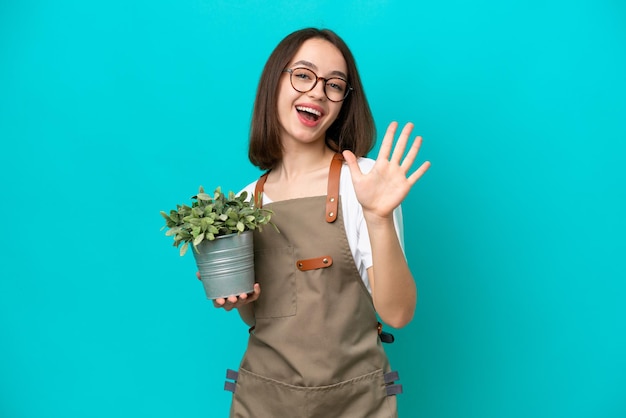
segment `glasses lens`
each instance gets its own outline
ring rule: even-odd
[[[345,80],[338,78],[331,78],[326,80],[325,91],[327,96],[329,100],[334,101],[339,101],[343,100],[346,96],[348,89],[347,83]]]
[[[292,71],[291,78],[292,85],[294,89],[300,92],[308,92],[313,88],[316,83],[317,79],[315,73],[310,70],[303,68],[297,68]]]

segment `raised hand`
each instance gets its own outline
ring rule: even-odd
[[[349,167],[351,173],[356,195],[363,208],[364,214],[384,218],[391,217],[394,209],[405,199],[411,188],[430,167],[430,162],[426,161],[414,172],[408,175],[419,151],[422,141],[421,137],[416,137],[404,158],[403,157],[414,125],[408,122],[402,130],[394,148],[393,144],[398,124],[397,122],[392,122],[388,127],[382,142],[378,156],[372,169],[368,174],[363,174],[358,166],[356,157],[351,151],[344,151],[343,155]]]

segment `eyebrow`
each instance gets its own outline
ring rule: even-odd
[[[308,61],[304,60],[300,60],[292,64],[292,66],[296,66],[301,65],[308,67],[314,70],[319,70],[319,68],[314,64]],[[330,72],[329,76],[338,76],[347,80],[347,75],[341,71],[335,70]]]

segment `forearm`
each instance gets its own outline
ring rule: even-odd
[[[368,226],[373,258],[373,267],[368,269],[374,304],[379,315],[386,324],[397,328],[405,326],[413,318],[417,297],[417,291],[413,277],[409,269],[394,226],[392,217],[384,218],[366,214],[365,218]]]

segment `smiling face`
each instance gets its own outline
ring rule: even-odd
[[[277,104],[278,118],[281,128],[281,141],[284,148],[288,149],[295,145],[304,145],[324,143],[326,131],[336,119],[340,111],[343,102],[331,102],[324,93],[324,81],[320,79],[311,91],[304,93],[296,91],[292,86],[289,73],[285,72],[281,77],[278,88],[278,100]],[[288,64],[287,68],[307,68],[316,73],[320,78],[340,77],[347,80],[347,66],[342,54],[334,45],[324,39],[313,38],[304,42]]]

